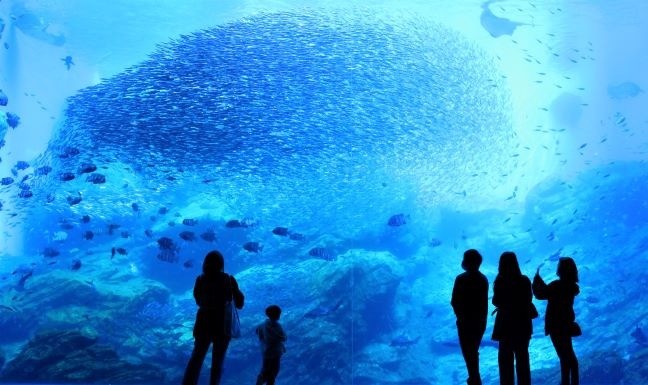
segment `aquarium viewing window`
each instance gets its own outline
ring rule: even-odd
[[[648,39],[648,2],[628,0],[482,1],[165,0],[0,0],[0,383],[180,384],[194,345],[193,331],[197,308],[193,289],[207,253],[217,249],[224,257],[224,270],[235,277],[246,301],[239,313],[242,335],[229,343],[223,365],[222,384],[254,383],[263,363],[256,328],[266,320],[265,308],[276,303],[282,310],[280,321],[287,336],[277,384],[463,384],[468,377],[450,301],[465,250],[477,249],[483,257],[480,270],[489,281],[487,324],[478,353],[482,384],[499,384],[498,342],[491,339],[496,316],[492,298],[501,253],[515,251],[521,272],[532,280],[536,272],[548,283],[555,280],[558,263],[571,256],[578,267],[580,292],[572,305],[583,335],[573,339],[582,384],[648,384],[648,333],[646,292],[648,251]],[[529,350],[532,383],[560,383],[560,364],[550,337],[545,335],[546,301],[537,299]],[[200,384],[209,380],[211,361],[208,355],[201,372]]]

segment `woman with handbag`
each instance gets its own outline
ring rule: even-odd
[[[233,303],[237,309],[242,309],[244,302],[244,295],[240,290],[234,277],[224,273],[224,257],[219,251],[214,250],[209,252],[205,257],[202,268],[203,272],[196,280],[193,293],[198,309],[193,334],[195,340],[192,354],[186,368],[182,383],[184,385],[197,385],[203,361],[211,344],[213,344],[212,353],[212,361],[210,377],[210,385],[216,385],[220,383],[223,362],[232,334],[231,317],[227,317],[229,303]]]
[[[573,305],[575,296],[579,294],[578,273],[576,265],[573,259],[569,257],[561,257],[558,262],[557,275],[559,279],[547,284],[539,276],[539,267],[533,281],[533,293],[537,299],[548,301],[545,319],[545,335],[549,335],[560,361],[561,375],[561,385],[579,385],[579,370],[577,358],[573,349],[572,338],[581,334],[580,327],[575,321],[575,316]]]
[[[515,385],[514,374],[517,374],[517,385],[531,385],[529,354],[528,350],[532,331],[532,319],[538,316],[532,301],[531,279],[521,273],[517,258],[515,253],[507,251],[501,254],[499,262],[498,273],[494,283],[494,291],[492,302],[496,309],[496,316],[492,339],[499,342],[498,357],[500,380],[500,385]]]

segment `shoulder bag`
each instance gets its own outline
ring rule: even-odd
[[[240,322],[238,314],[233,298],[233,290],[231,282],[231,276],[228,275],[228,283],[230,290],[231,295],[229,299],[225,303],[225,316],[224,329],[225,335],[231,338],[239,338],[241,334],[240,326]]]

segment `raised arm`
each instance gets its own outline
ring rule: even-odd
[[[548,299],[548,288],[546,284],[540,276],[539,273],[539,267],[534,277],[532,287],[535,298],[540,300],[544,300]]]

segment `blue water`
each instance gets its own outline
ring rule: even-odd
[[[253,328],[264,320],[263,308],[279,303],[288,341],[278,382],[288,384],[463,384],[466,376],[449,300],[464,249],[477,248],[484,256],[482,270],[492,283],[501,251],[516,251],[524,274],[533,275],[538,266],[544,279],[552,281],[559,256],[573,256],[579,268],[581,292],[574,305],[584,335],[574,340],[583,384],[647,384],[648,332],[644,268],[648,253],[648,204],[644,191],[648,181],[648,133],[645,23],[648,7],[639,1],[556,1],[549,4],[523,1],[401,2],[329,2],[307,1],[248,2],[0,1],[0,228],[0,381],[35,383],[179,383],[193,344],[191,332],[196,311],[191,289],[206,251],[220,249],[247,298],[241,314],[243,337],[230,343],[223,384],[253,383],[261,363]],[[557,384],[559,368],[553,347],[543,332],[544,302],[535,302],[539,310],[530,347],[533,382]],[[498,384],[497,345],[490,340],[493,321],[490,317],[480,354],[484,384]],[[207,382],[208,358],[201,379]],[[170,239],[171,251],[159,247]]]

